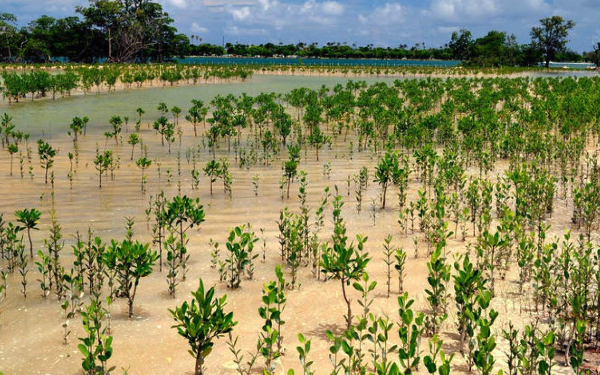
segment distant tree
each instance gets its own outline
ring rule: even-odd
[[[452,52],[452,57],[458,60],[464,61],[470,59],[472,53],[473,43],[472,35],[470,31],[465,29],[461,29],[460,31],[454,31],[451,36],[451,39],[448,45]]]
[[[17,34],[17,30],[16,26],[17,18],[13,14],[7,13],[0,13],[0,37],[1,35],[0,44],[0,56],[7,56],[9,61],[12,60],[12,53],[13,51],[11,47],[13,46],[15,41],[15,37]]]
[[[543,52],[546,69],[548,68],[550,62],[556,55],[560,51],[564,49],[568,41],[567,37],[570,29],[572,29],[576,25],[574,21],[570,20],[565,20],[559,16],[552,16],[540,20],[540,26],[532,28],[530,33],[532,40],[532,44],[538,47]]]
[[[189,45],[189,40],[186,36],[181,42],[182,35],[176,34],[176,29],[170,25],[175,21],[164,11],[159,3],[148,0],[127,1],[123,0],[90,0],[88,6],[78,6],[75,10],[83,16],[88,27],[106,37],[102,44],[106,49],[102,54],[108,57],[108,62],[120,62],[131,61],[137,58],[146,58],[150,55],[155,55],[159,61],[166,55],[170,55],[170,45]]]
[[[586,56],[590,61],[596,65],[596,67],[600,67],[600,42],[597,43],[597,44],[593,46],[593,51],[590,52],[586,54]]]
[[[473,45],[471,63],[472,63],[478,66],[497,66],[516,65],[516,56],[519,52],[519,48],[514,35],[503,32],[492,30],[482,37],[477,39]]]

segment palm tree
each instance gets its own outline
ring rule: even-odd
[[[38,230],[37,225],[39,222],[41,216],[41,212],[34,208],[30,209],[17,210],[15,213],[18,222],[24,225],[25,229],[26,227],[30,246],[30,257],[33,258],[33,248],[31,236],[31,229]]]

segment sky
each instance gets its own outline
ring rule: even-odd
[[[328,42],[345,42],[349,44],[384,46],[412,45],[423,42],[426,47],[437,47],[447,43],[453,31],[465,28],[470,29],[476,38],[493,29],[515,34],[520,43],[530,42],[529,31],[543,17],[558,15],[576,22],[577,26],[571,31],[569,47],[578,52],[590,50],[592,45],[600,40],[600,0],[158,0],[175,21],[175,25],[183,34],[200,36],[204,42],[221,44],[224,37],[225,42],[255,44],[268,42],[279,43],[317,42],[322,45]],[[87,4],[87,0],[0,0],[0,12],[14,13],[22,25],[43,14],[55,17],[61,17],[75,15],[74,6]]]

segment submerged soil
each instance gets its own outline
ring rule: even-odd
[[[196,169],[201,169],[212,157],[208,148],[202,146],[201,137],[195,138],[190,124],[180,120],[183,136],[172,147],[171,154],[161,145],[159,136],[143,121],[140,133],[150,157],[161,162],[160,181],[156,161],[148,171],[147,194],[140,193],[141,172],[130,159],[131,147],[102,136],[109,126],[96,121],[79,141],[79,161],[71,187],[67,175],[71,167],[67,155],[73,143],[66,133],[68,125],[64,121],[56,123],[50,143],[60,150],[54,166],[54,205],[65,243],[62,253],[63,262],[68,268],[73,260],[71,247],[77,232],[85,234],[89,226],[105,241],[124,239],[126,217],[135,217],[135,239],[151,243],[152,238],[144,211],[151,197],[163,189],[168,198],[179,194],[200,198],[206,210],[206,222],[189,232],[189,274],[180,284],[175,299],[167,294],[166,271],[154,273],[140,282],[132,319],[127,318],[127,305],[124,299],[117,300],[113,307],[112,329],[114,353],[110,363],[133,374],[192,374],[194,360],[187,352],[187,342],[176,334],[168,310],[191,298],[190,291],[197,289],[199,277],[208,285],[217,285],[218,294],[228,294],[227,306],[239,322],[233,331],[243,352],[253,350],[262,324],[258,312],[263,284],[275,278],[274,269],[280,262],[277,223],[280,210],[286,207],[298,213],[297,182],[293,183],[291,198],[282,200],[279,186],[282,160],[288,157],[285,152],[275,156],[269,167],[259,163],[248,170],[237,167],[233,150],[229,153],[225,142],[217,151],[217,157],[228,157],[233,175],[233,193],[230,199],[216,183],[214,194],[210,195],[208,178],[202,175],[198,191],[192,188],[191,172],[193,165],[185,157],[187,148],[200,146]],[[400,233],[396,192],[390,188],[387,210],[379,210],[380,187],[371,181],[363,199],[362,212],[357,213],[353,182],[348,192],[347,179],[366,165],[372,175],[377,158],[373,153],[354,150],[350,156],[350,138],[334,140],[333,147],[322,149],[317,162],[314,150],[303,151],[300,169],[308,173],[308,200],[313,216],[326,187],[338,188],[345,201],[343,215],[351,238],[358,234],[368,235],[366,250],[373,257],[368,267],[369,277],[378,282],[371,311],[397,321],[397,281],[392,278],[392,295],[387,299],[385,269],[382,253],[384,238],[392,234],[394,246],[402,246],[408,254],[404,288],[416,301],[416,309],[426,312],[427,249],[421,233]],[[81,374],[81,356],[77,349],[78,338],[84,335],[79,315],[70,321],[69,344],[64,344],[60,303],[52,296],[41,298],[36,267],[30,261],[26,299],[20,292],[20,277],[16,274],[9,276],[7,298],[0,307],[0,370],[7,374]],[[318,282],[309,268],[302,268],[299,275],[300,289],[288,292],[283,325],[285,352],[275,372],[281,375],[291,368],[301,370],[296,351],[298,332],[313,340],[310,357],[318,374],[330,373],[326,330],[341,333],[345,326],[345,306],[338,281]],[[30,177],[25,166],[24,178],[20,178],[18,156],[13,161],[14,176],[9,176],[10,160],[6,152],[0,160],[0,185],[3,192],[0,207],[5,220],[14,220],[13,211],[27,207],[38,207],[43,213],[39,231],[33,232],[34,250],[42,249],[50,224],[52,204],[51,183],[44,184],[43,171],[39,166],[35,143],[29,140],[34,177]],[[218,279],[218,271],[210,267],[210,238],[223,245],[231,228],[249,222],[260,239],[254,280],[243,280],[240,290],[228,290]],[[495,354],[499,366],[504,367],[507,345],[500,335],[510,322],[520,327],[535,320],[530,292],[519,293],[516,281],[517,265],[513,265],[506,280],[498,280],[493,305],[501,314],[493,328],[499,344]],[[105,176],[101,190],[93,163],[96,147],[113,149],[122,161],[113,179]],[[207,374],[235,373],[235,364],[223,338],[218,341],[207,361]],[[558,200],[552,223],[551,235],[560,235],[568,227],[572,203]],[[457,352],[454,302],[450,300],[450,315],[442,327],[444,351]],[[449,240],[448,257],[468,251],[468,243],[475,241],[470,229],[466,241],[454,237]],[[321,238],[326,241],[332,234],[331,209],[329,205]],[[452,363],[453,372],[465,373],[468,368],[458,352]],[[408,200],[415,200],[421,184],[412,175]],[[133,119],[136,106],[124,101],[114,113],[127,109]],[[350,290],[354,313],[359,314],[358,292]],[[570,373],[559,356],[555,372]],[[252,180],[259,175],[258,196],[254,193]],[[181,178],[177,173],[177,153],[181,154]],[[262,239],[266,240],[266,261],[262,261]],[[324,173],[324,163],[330,163],[331,175]],[[501,174],[506,166],[500,163],[494,174]],[[371,200],[375,200],[375,223],[372,216]],[[395,328],[391,335],[393,343],[398,341]],[[256,373],[262,371],[262,362],[259,357]],[[140,148],[136,146],[134,159],[140,156]],[[414,245],[414,236],[420,239],[417,250]],[[159,103],[148,101],[147,107],[155,107]],[[248,138],[247,131],[242,138],[244,144]],[[428,351],[425,339],[421,349]],[[169,102],[169,106],[185,103]]]

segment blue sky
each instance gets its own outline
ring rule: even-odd
[[[447,42],[452,31],[462,28],[469,28],[477,37],[492,29],[515,33],[520,43],[529,42],[529,30],[540,18],[552,15],[559,15],[575,21],[577,25],[571,34],[569,47],[578,51],[590,50],[593,43],[600,41],[600,0],[374,0],[160,0],[166,10],[173,17],[181,33],[199,35],[207,42],[221,43],[223,36],[227,42],[255,43],[266,42],[283,43],[336,41],[362,45],[371,43],[377,46],[396,46],[400,44],[412,45],[424,42],[426,46],[439,46]],[[19,23],[24,24],[42,14],[58,17],[73,15],[75,5],[86,5],[87,0],[0,0],[0,11],[14,13],[19,19]]]

